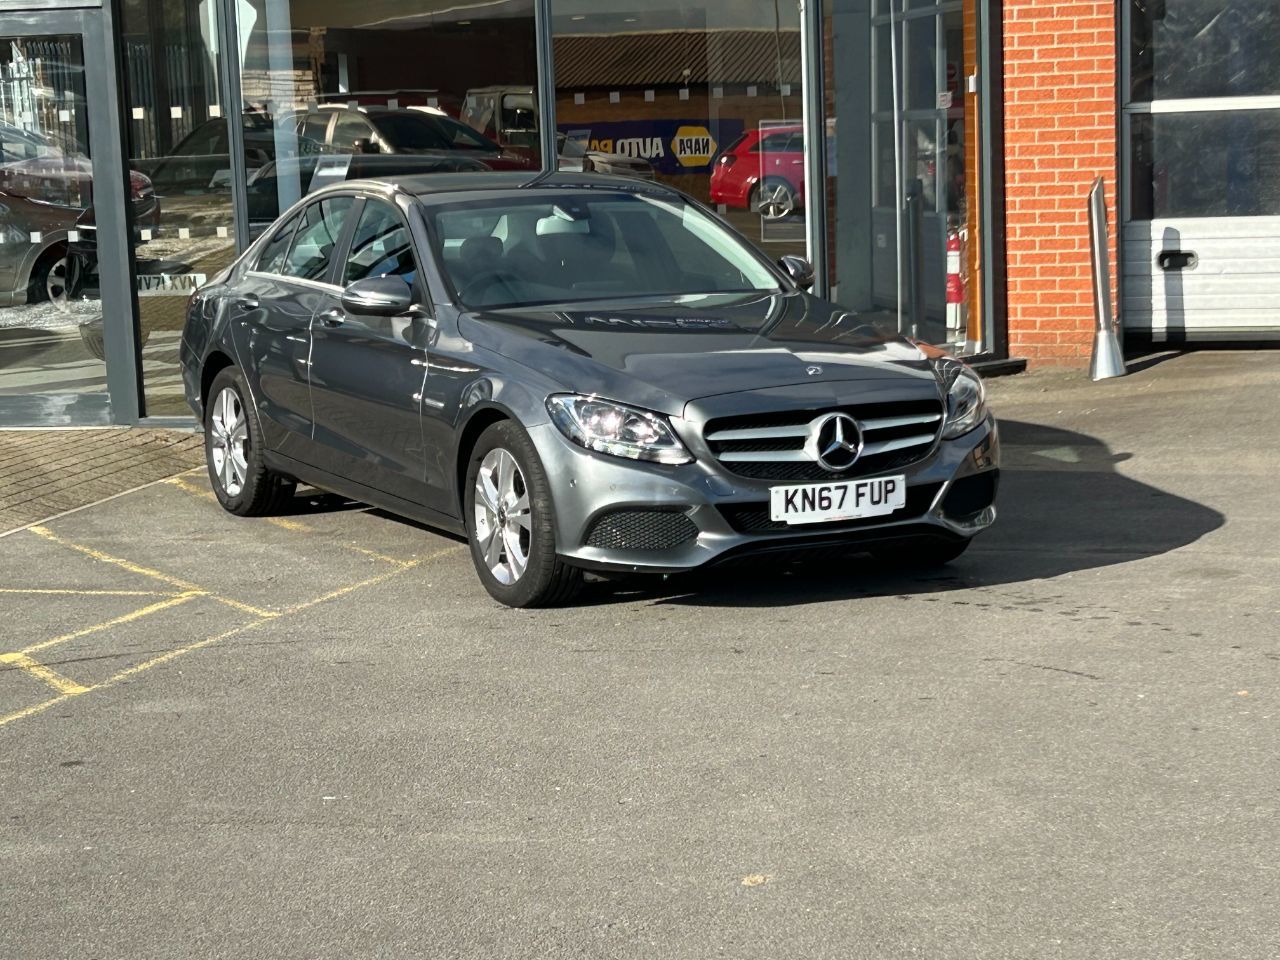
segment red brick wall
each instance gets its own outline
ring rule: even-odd
[[[1010,353],[1038,365],[1087,365],[1092,342],[1093,318],[1086,196],[1096,176],[1105,177],[1108,200],[1114,298],[1117,182],[1116,97],[1118,54],[1114,0],[1004,0],[1008,313]]]

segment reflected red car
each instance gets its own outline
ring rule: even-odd
[[[737,209],[749,209],[769,220],[783,220],[797,212],[804,206],[804,163],[802,126],[796,125],[749,130],[723,150],[713,166],[710,182],[710,199],[714,203]]]

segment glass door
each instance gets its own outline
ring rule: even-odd
[[[960,355],[979,354],[990,346],[980,296],[980,248],[978,117],[974,62],[980,26],[976,0],[828,0],[824,7],[827,167],[829,204],[834,220],[830,230],[829,260],[834,298],[877,330],[900,332]]]
[[[111,310],[105,310],[98,278],[100,203],[107,196],[116,201],[106,223],[119,228],[121,166],[100,143],[109,130],[103,100],[106,83],[100,33],[88,13],[50,11],[7,15],[0,29],[0,425],[59,425],[111,423],[112,385],[123,392],[123,420],[136,417],[136,387],[130,406],[128,369],[119,378],[108,374],[108,327],[127,327],[131,317],[129,303],[119,297],[124,284],[112,292]],[[142,180],[131,185],[135,216],[143,216],[156,201]]]

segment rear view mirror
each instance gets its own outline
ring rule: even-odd
[[[403,279],[393,276],[367,278],[355,281],[346,287],[341,296],[342,307],[350,314],[373,316],[397,316],[408,312],[412,306],[412,289]]]
[[[814,282],[814,270],[811,264],[801,256],[787,255],[780,258],[778,262],[791,280],[800,289],[810,289]]]

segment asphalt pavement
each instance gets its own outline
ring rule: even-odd
[[[0,539],[0,957],[7,958],[900,958],[1273,958],[1280,954],[1280,754],[1277,745],[1280,585],[1280,352],[1218,351],[1142,360],[1129,378],[1093,385],[1078,373],[1044,372],[991,383],[1006,456],[998,524],[951,568],[923,575],[890,574],[861,559],[743,569],[665,581],[597,585],[572,609],[519,612],[499,608],[480,588],[461,542],[328,495],[300,496],[289,516],[249,522],[222,513],[197,470]]]

